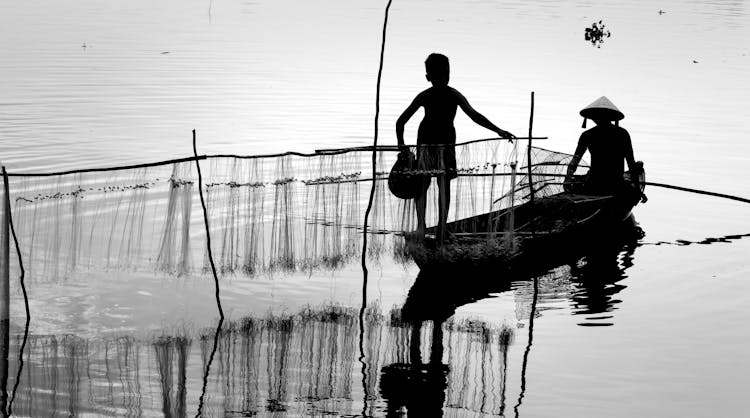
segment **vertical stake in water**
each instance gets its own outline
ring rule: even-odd
[[[531,202],[533,206],[534,199],[534,190],[532,172],[532,158],[531,154],[532,148],[532,130],[533,126],[534,106],[534,93],[532,90],[531,95],[531,104],[529,126],[528,134],[527,157],[527,162],[529,181],[530,202]]]
[[[377,177],[377,151],[379,128],[380,100],[380,90],[384,58],[384,53],[386,41],[388,18],[392,0],[388,0],[385,9],[378,71],[377,75],[375,108],[374,127],[374,137],[372,151],[372,183],[367,205],[364,216],[363,229],[363,237],[361,259],[361,264],[363,271],[362,294],[362,302],[359,314],[359,349],[360,353],[359,360],[361,364],[362,384],[365,396],[362,411],[362,416],[367,416],[368,400],[370,396],[367,381],[367,366],[364,348],[364,320],[367,301],[368,272],[366,263],[367,251],[367,246],[368,220],[373,204],[375,194]]]
[[[533,210],[534,206],[534,185],[532,173],[532,133],[534,110],[534,93],[532,90],[531,95],[531,104],[528,135],[527,156],[528,177],[530,202],[531,212],[531,220],[529,224],[533,238],[534,234],[534,214]]]
[[[2,242],[0,245],[2,248],[0,264],[2,271],[0,271],[0,279],[3,281],[0,284],[0,321],[7,323],[9,320],[9,255],[10,241],[9,220],[10,202],[9,189],[5,167],[3,165],[2,169],[4,188],[4,198],[2,203],[3,207],[0,222],[0,237],[2,237]]]
[[[0,279],[3,283],[0,283],[0,391],[2,411],[4,415],[7,415],[6,410],[8,395],[7,387],[8,375],[9,335],[9,262],[10,236],[10,199],[7,173],[4,166],[2,167],[4,194],[2,213],[0,216],[0,236],[2,240],[0,244],[2,248],[0,254]]]
[[[494,225],[492,221],[493,211],[494,194],[495,180],[496,168],[497,164],[492,163],[492,171],[491,184],[488,217],[487,223],[488,233],[489,231],[488,237],[490,241],[495,240],[495,230]]]
[[[507,221],[505,238],[506,242],[506,248],[511,252],[515,252],[514,244],[515,216],[514,212],[515,204],[516,170],[518,162],[514,161],[510,164],[511,168],[510,197],[510,200]]]

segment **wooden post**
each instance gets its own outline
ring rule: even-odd
[[[515,231],[515,216],[514,212],[515,204],[516,170],[517,166],[515,161],[511,163],[511,177],[510,200],[509,209],[507,217],[507,222],[505,238],[506,240],[506,247],[510,252],[515,252],[514,229]]]
[[[0,257],[3,257],[0,261],[0,321],[9,321],[9,260],[10,238],[9,220],[10,202],[9,190],[7,174],[4,165],[2,170],[4,189],[4,198],[2,203],[3,207],[0,219],[0,237],[2,237]]]
[[[8,179],[6,169],[2,165],[2,172],[4,188],[4,198],[2,204],[3,208],[0,215],[0,236],[2,239],[0,243],[0,284],[0,406],[4,415],[7,416],[7,410],[8,392],[7,387],[9,362],[8,364],[9,346],[9,283],[10,279],[9,274],[10,224],[10,201]]]
[[[534,199],[534,189],[532,173],[532,159],[531,155],[532,145],[532,130],[533,126],[534,106],[534,93],[532,90],[531,95],[531,105],[529,125],[528,135],[527,156],[527,164],[529,180],[530,201],[533,205]]]
[[[491,184],[488,217],[487,221],[488,237],[488,241],[491,241],[495,239],[495,231],[494,224],[492,221],[493,210],[494,196],[495,178],[496,168],[496,164],[492,163],[492,171]]]

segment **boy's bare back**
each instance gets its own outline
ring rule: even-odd
[[[458,106],[476,123],[497,133],[502,138],[515,138],[512,134],[499,128],[473,108],[465,97],[459,91],[448,85],[450,72],[448,58],[440,54],[431,54],[425,62],[427,80],[433,83],[431,87],[418,94],[409,106],[404,111],[397,121],[396,126],[397,140],[399,145],[404,146],[403,132],[405,124],[421,106],[425,109],[425,114],[419,129],[418,144],[450,144],[455,143],[455,132],[453,123]]]

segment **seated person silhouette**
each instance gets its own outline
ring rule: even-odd
[[[397,120],[396,133],[399,146],[404,147],[403,133],[405,125],[420,107],[424,107],[424,117],[419,126],[418,132],[416,157],[418,170],[432,173],[436,176],[439,194],[439,217],[436,237],[440,243],[444,239],[450,201],[450,181],[457,177],[455,152],[456,134],[453,123],[458,106],[477,124],[493,131],[500,137],[510,139],[515,138],[512,134],[499,128],[474,109],[460,92],[448,85],[450,69],[448,57],[432,52],[425,61],[426,77],[433,86],[418,94]],[[423,239],[425,232],[426,195],[432,175],[426,176],[423,190],[415,199],[417,219],[417,235]]]
[[[584,193],[596,195],[617,195],[630,192],[637,193],[643,203],[648,199],[641,192],[638,176],[642,169],[642,163],[635,161],[630,136],[627,130],[619,126],[619,120],[624,119],[624,114],[606,97],[602,96],[583,109],[580,113],[584,118],[584,129],[587,119],[592,119],[596,126],[582,133],[572,160],[567,168],[566,181],[567,185],[573,184],[573,175],[577,169],[580,161],[587,150],[591,156],[591,166],[582,186],[579,190]],[[632,174],[632,186],[627,184],[624,180],[624,161]]]

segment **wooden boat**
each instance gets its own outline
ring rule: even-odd
[[[569,257],[598,245],[605,241],[609,241],[623,229],[623,223],[631,217],[632,210],[642,197],[645,175],[642,170],[639,175],[640,191],[632,184],[629,171],[625,175],[622,190],[617,194],[605,196],[584,194],[574,187],[560,193],[530,201],[517,206],[451,222],[446,225],[447,238],[440,244],[435,236],[435,227],[428,228],[426,236],[422,241],[416,234],[407,234],[406,239],[406,251],[420,268],[442,266],[510,270],[542,268],[550,262],[559,263],[561,258]]]

